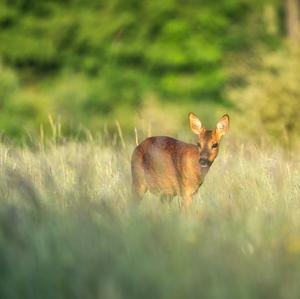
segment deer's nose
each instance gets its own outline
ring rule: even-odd
[[[211,163],[207,158],[201,158],[200,161],[200,166],[203,167],[209,167]]]

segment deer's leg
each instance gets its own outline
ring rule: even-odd
[[[182,212],[187,213],[188,210],[190,205],[191,205],[192,201],[192,195],[190,194],[184,194],[182,197],[181,208]]]
[[[143,164],[142,156],[138,154],[138,152],[133,155],[131,166],[132,176],[132,193],[133,197],[136,201],[140,201],[143,197],[147,190],[147,185],[145,177],[145,172]]]
[[[147,191],[147,185],[143,174],[141,173],[137,173],[133,172],[132,179],[132,191],[133,199],[137,201],[143,200],[142,199],[144,195]]]
[[[161,202],[164,203],[170,203],[172,200],[173,196],[171,195],[161,195],[160,198]]]
[[[132,193],[134,200],[138,201],[142,200],[143,197],[147,190],[146,183],[142,181],[133,181],[132,188]]]

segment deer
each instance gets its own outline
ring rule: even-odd
[[[190,129],[197,136],[197,140],[196,144],[191,144],[166,136],[159,136],[149,137],[136,146],[132,154],[131,164],[132,180],[132,192],[135,199],[141,200],[147,191],[161,196],[161,199],[170,199],[175,196],[180,196],[181,209],[186,212],[192,202],[192,198],[196,194],[203,183],[205,177],[218,154],[220,142],[223,136],[228,132],[230,120],[228,113],[222,116],[214,129],[206,129],[198,117],[193,113],[189,113],[188,117]]]

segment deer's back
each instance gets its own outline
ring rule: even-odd
[[[138,183],[142,182],[146,184],[148,189],[153,192],[156,192],[168,195],[182,194],[186,188],[191,189],[196,192],[200,186],[201,180],[199,162],[199,149],[194,145],[185,143],[170,137],[158,136],[160,137],[152,137],[148,138],[136,147],[132,157],[132,163],[133,183]]]

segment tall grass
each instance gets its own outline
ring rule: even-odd
[[[0,298],[131,298],[207,298],[211,299],[256,298],[300,298],[300,163],[294,156],[287,159],[281,151],[254,147],[249,145],[233,146],[224,144],[188,214],[181,215],[176,197],[170,204],[162,204],[156,196],[148,195],[138,206],[132,202],[130,196],[130,155],[133,145],[122,148],[92,141],[84,143],[69,142],[63,145],[49,145],[36,150],[18,149],[2,144],[0,149]]]

